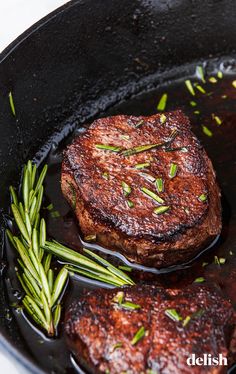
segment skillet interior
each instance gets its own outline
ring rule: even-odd
[[[156,84],[172,76],[181,76],[183,72],[191,68],[191,63],[223,55],[231,56],[234,62],[236,29],[235,18],[235,4],[234,0],[208,1],[203,7],[201,1],[136,1],[129,2],[122,0],[118,2],[109,0],[98,2],[86,0],[73,2],[42,21],[14,43],[1,55],[0,74],[0,127],[1,131],[0,146],[1,157],[0,162],[0,180],[1,190],[0,203],[5,212],[9,203],[8,192],[8,184],[18,180],[20,168],[23,162],[34,155],[48,140],[62,137],[75,125],[89,120],[106,110],[120,100],[127,100],[144,86],[151,85],[154,74]],[[30,355],[9,308],[9,303],[4,284],[6,258],[3,252],[0,306],[0,326],[2,337],[24,357],[39,365]],[[13,92],[17,115],[16,121],[9,110],[8,95],[9,91]],[[30,371],[37,370],[31,366]]]

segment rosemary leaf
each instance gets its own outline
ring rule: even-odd
[[[37,259],[38,257],[39,259],[39,248],[38,237],[38,233],[36,229],[34,228],[33,227],[32,242],[32,246],[34,253]]]
[[[134,207],[134,203],[130,200],[128,200],[126,201],[129,208],[133,208]]]
[[[26,168],[24,169],[23,184],[22,188],[23,190],[23,197],[25,209],[26,212],[28,212],[29,204],[29,180],[28,169]]]
[[[18,206],[18,200],[17,195],[13,186],[9,186],[11,187],[9,188],[12,199],[12,202],[16,205],[14,206]]]
[[[47,277],[45,273],[45,271],[41,263],[39,263],[39,274],[42,286],[42,290],[43,290],[45,295],[47,299],[48,305],[52,306],[52,299],[49,286]]]
[[[35,279],[37,280],[38,278],[38,274],[36,270],[29,257],[26,249],[19,239],[16,237],[14,237],[15,242],[17,246],[17,249],[23,262],[25,266],[30,272]]]
[[[54,277],[54,273],[52,269],[49,269],[48,272],[44,272],[48,275],[47,276],[49,286],[50,292],[52,295],[53,289]]]
[[[24,223],[21,215],[16,205],[14,204],[11,205],[12,212],[14,216],[16,223],[21,233],[27,242],[30,243],[30,238],[26,227]]]
[[[54,325],[54,329],[56,330],[58,326],[61,316],[61,305],[59,304],[57,304],[53,314]]]
[[[122,149],[122,147],[109,145],[103,144],[97,144],[94,146],[98,149],[109,151],[114,152],[120,152]]]
[[[182,320],[182,318],[178,313],[176,310],[177,309],[167,309],[166,308],[165,313],[168,317],[174,321],[176,321],[177,322]]]
[[[157,178],[155,184],[156,184],[156,188],[159,193],[162,192],[163,192],[164,188],[164,186],[163,179],[161,178]]]
[[[40,295],[40,299],[42,300],[43,306],[44,315],[47,322],[50,327],[52,320],[52,318],[51,311],[48,304],[48,301],[43,290],[41,290]]]
[[[164,202],[165,201],[152,191],[144,187],[142,187],[141,190],[143,193],[150,197],[154,200],[160,204],[163,204]]]
[[[137,310],[141,308],[141,306],[128,301],[125,301],[121,303],[120,306],[121,308],[131,310]]]
[[[138,169],[143,169],[150,166],[150,163],[145,162],[147,163],[143,163],[137,164],[135,165],[134,168],[140,170]]]
[[[170,209],[170,206],[161,206],[159,207],[158,207],[154,209],[154,213],[158,215],[162,214],[166,212]]]
[[[52,254],[48,253],[50,254],[48,254],[45,256],[44,257],[43,265],[45,273],[46,275],[50,269],[51,262],[52,256]]]
[[[12,92],[9,92],[8,97],[9,95],[9,100],[10,106],[13,116],[16,116],[16,112],[13,98]]]
[[[185,83],[186,86],[191,95],[195,96],[195,92],[191,82],[190,80],[186,80]]]
[[[39,177],[38,181],[36,185],[34,194],[36,195],[38,192],[44,181],[48,168],[47,164],[46,166],[45,164],[44,166]]]
[[[132,189],[131,188],[126,182],[122,181],[121,183],[124,195],[127,196],[131,193]]]
[[[42,312],[38,306],[35,302],[30,296],[26,295],[22,301],[23,304],[29,314],[36,323],[41,325],[41,327],[47,330],[49,326]]]
[[[213,135],[212,131],[206,126],[202,125],[202,127],[203,133],[209,137],[212,137]]]
[[[171,179],[175,177],[177,173],[178,166],[176,164],[172,163],[171,163],[169,172],[169,176]]]
[[[55,305],[56,302],[61,294],[63,290],[68,277],[68,272],[66,268],[64,266],[60,271],[55,280],[52,295],[52,306]]]
[[[131,342],[131,345],[135,346],[133,345],[135,345],[145,336],[146,332],[144,327],[142,326],[136,333],[133,338]]]
[[[197,66],[196,71],[197,77],[202,80],[203,83],[206,83],[204,75],[204,71],[202,66]]]
[[[157,110],[160,111],[164,111],[166,107],[167,101],[168,96],[167,93],[164,93],[161,97],[159,102],[157,106]]]
[[[163,146],[166,143],[155,143],[157,144],[152,144],[142,145],[132,148],[124,150],[120,153],[124,156],[129,156],[143,152],[153,149],[159,148]]]
[[[85,277],[97,280],[106,284],[109,284],[118,287],[123,286],[125,283],[117,278],[100,273],[92,271],[88,269],[86,271],[86,268],[80,268],[75,266],[67,265],[66,267],[69,272],[73,273],[77,273],[85,276]]]

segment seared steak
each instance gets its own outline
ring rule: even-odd
[[[74,209],[83,235],[96,234],[98,243],[124,254],[132,261],[151,266],[163,267],[189,260],[215,238],[221,229],[221,218],[220,195],[212,165],[205,151],[191,130],[188,118],[180,111],[144,117],[138,117],[121,115],[97,120],[83,133],[77,137],[64,153],[61,182],[63,194]]]
[[[194,354],[198,357],[203,357],[204,352],[212,357],[218,357],[220,353],[228,359],[228,368],[230,364],[229,356],[233,357],[232,351],[235,351],[235,337],[233,337],[236,321],[235,311],[227,300],[223,299],[218,290],[211,286],[193,285],[182,290],[178,289],[163,289],[147,285],[108,290],[93,290],[72,304],[66,315],[65,329],[68,345],[78,361],[91,373],[98,374],[102,373],[117,374],[123,373],[130,374],[155,374],[160,373],[171,374],[202,373],[217,373],[226,372],[227,366],[188,366],[186,362],[187,358]],[[135,304],[132,310],[129,303]],[[140,336],[135,335],[139,331]]]

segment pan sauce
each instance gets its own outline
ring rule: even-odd
[[[166,110],[182,109],[190,118],[193,130],[201,141],[213,163],[222,192],[223,220],[223,231],[213,247],[204,253],[190,265],[186,267],[181,266],[170,272],[164,272],[160,274],[134,269],[129,274],[137,282],[151,282],[166,287],[182,287],[192,282],[199,277],[216,282],[222,289],[226,297],[230,298],[236,308],[236,201],[235,197],[236,183],[236,159],[235,154],[236,142],[235,135],[236,113],[236,88],[231,84],[236,77],[232,68],[226,65],[228,72],[222,79],[211,73],[217,78],[217,83],[208,83],[204,85],[199,81],[209,95],[201,93],[195,88],[196,95],[192,97],[183,80],[172,81],[168,84],[140,94],[128,100],[118,104],[101,115],[102,117],[122,113],[126,114],[145,115],[156,113],[156,106],[163,93],[168,93]],[[7,248],[8,258],[10,265],[6,281],[11,305],[23,337],[27,343],[29,351],[46,371],[54,373],[74,373],[76,366],[66,349],[63,333],[63,323],[61,323],[58,339],[50,340],[29,323],[20,309],[14,308],[19,301],[21,294],[15,275],[14,266],[14,255],[11,249]],[[48,234],[71,247],[80,250],[83,244],[76,221],[70,208],[64,199],[60,190],[60,171],[62,156],[62,151],[75,135],[84,129],[78,130],[57,147],[54,143],[46,161],[50,165],[46,181],[46,195],[49,202],[53,204],[55,210],[60,213],[60,217],[52,217],[51,213],[45,209]],[[99,286],[93,281],[86,282],[77,276],[71,280],[64,299],[64,308],[84,290],[90,289]],[[203,133],[202,124],[212,131],[213,136],[209,137]],[[120,260],[116,257],[107,255],[109,259],[117,264]],[[89,247],[97,250],[100,248],[95,244],[89,244]],[[190,106],[190,100],[198,103],[196,107]],[[217,123],[215,116],[219,117],[221,124]],[[193,113],[199,109],[200,113]],[[217,264],[219,259],[222,264]]]

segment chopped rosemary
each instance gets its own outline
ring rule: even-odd
[[[199,277],[195,279],[194,282],[195,283],[201,283],[205,282],[205,278],[203,277]]]
[[[145,336],[146,332],[144,327],[142,326],[136,333],[133,338],[131,342],[131,345],[135,345]]]
[[[223,75],[222,71],[218,71],[217,73],[217,77],[220,79],[224,78],[223,77]]]
[[[222,99],[226,99],[227,97],[227,95],[222,95],[221,97]]]
[[[138,174],[150,182],[153,183],[156,181],[156,178],[151,175],[150,174],[141,172],[141,173]]]
[[[60,215],[59,211],[55,210],[53,211],[51,211],[50,214],[52,218],[59,218],[60,216]]]
[[[212,131],[211,131],[207,126],[203,125],[202,126],[203,133],[209,137],[212,137],[213,135]]]
[[[113,301],[114,302],[119,304],[123,304],[122,303],[124,299],[124,292],[122,291],[118,291],[116,295],[114,296]]]
[[[160,123],[163,124],[166,122],[167,116],[166,118],[165,114],[161,114],[160,119]]]
[[[162,214],[166,212],[170,209],[170,206],[161,206],[159,207],[158,207],[154,209],[154,213],[158,215]]]
[[[217,79],[214,77],[210,77],[209,80],[209,82],[214,84],[217,83]]]
[[[208,263],[207,262],[203,262],[202,265],[202,267],[204,267],[208,265]]]
[[[219,263],[222,265],[225,264],[226,260],[225,258],[220,257],[219,259]]]
[[[144,121],[145,120],[141,120],[135,124],[136,129],[137,128],[143,125]]]
[[[164,93],[161,98],[157,106],[157,110],[160,111],[164,111],[166,107],[168,95],[166,94],[168,93]]]
[[[122,342],[120,342],[116,343],[112,348],[113,353],[115,350],[120,348],[124,345],[123,344]]]
[[[147,187],[142,187],[141,190],[143,193],[150,197],[154,200],[160,204],[163,204],[164,202],[165,201],[152,191],[146,188]]]
[[[185,83],[186,86],[188,90],[192,96],[195,96],[195,92],[191,82],[190,80],[186,80]]]
[[[130,136],[128,135],[120,135],[119,138],[123,140],[129,140],[130,138]]]
[[[195,86],[201,93],[206,94],[206,92],[204,88],[202,86],[197,83],[193,85],[195,85]]]
[[[134,207],[134,203],[130,200],[127,200],[127,204],[129,208],[133,208]]]
[[[104,144],[97,144],[95,145],[97,149],[105,150],[113,152],[119,152],[123,149],[121,147],[117,146],[108,145]]]
[[[185,327],[186,327],[189,322],[190,322],[191,318],[190,316],[186,316],[182,324],[184,328]]]
[[[197,103],[194,101],[190,101],[190,105],[193,107],[197,106]]]
[[[236,87],[236,80],[232,81],[232,84],[235,89]]]
[[[16,112],[13,98],[12,93],[13,92],[9,92],[9,93],[8,97],[9,95],[9,100],[10,106],[13,116],[16,116]]]
[[[171,163],[169,172],[169,176],[171,179],[175,177],[177,174],[178,166],[176,165],[177,164]]]
[[[220,116],[216,116],[213,112],[212,117],[218,125],[221,125],[222,124],[222,120],[218,117]]]
[[[150,163],[146,163],[148,162],[144,163],[137,164],[133,167],[136,169],[142,169],[146,168],[150,166]]]
[[[108,172],[104,172],[102,175],[102,176],[104,179],[109,180],[110,176]]]
[[[131,193],[132,189],[131,188],[126,182],[122,181],[121,183],[124,195],[127,196]]]
[[[177,322],[182,320],[182,318],[178,313],[176,310],[177,309],[167,309],[166,308],[165,313],[168,317],[174,321],[178,321]]]
[[[120,306],[122,308],[130,310],[136,310],[141,308],[141,306],[128,301],[125,301],[121,303]]]
[[[207,199],[207,195],[203,194],[201,194],[198,198],[201,202],[205,202]]]
[[[202,80],[203,84],[204,83],[206,82],[204,76],[204,71],[202,66],[197,66],[196,71],[197,77]]]
[[[157,178],[155,182],[156,186],[156,188],[159,193],[164,191],[164,186],[163,179],[161,178]]]
[[[163,143],[159,143],[155,144],[152,144],[142,145],[132,148],[124,150],[120,153],[124,156],[130,156],[139,153],[147,151],[153,149],[162,147],[165,144]]]
[[[196,110],[195,109],[194,114],[199,115],[200,113],[200,111],[199,110]]]
[[[86,235],[84,238],[85,241],[89,242],[96,241],[96,234],[89,234],[91,235]]]

